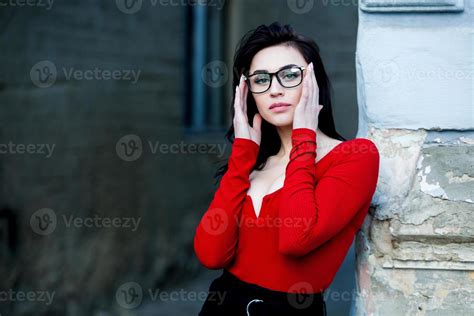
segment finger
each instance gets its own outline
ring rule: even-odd
[[[255,130],[260,131],[261,129],[262,118],[259,113],[258,113],[254,115],[253,120],[253,124],[252,126]]]
[[[235,90],[234,105],[234,110],[235,116],[236,118],[240,118],[241,114],[240,103],[240,90],[238,86],[237,85]]]
[[[316,75],[316,71],[314,70],[314,66],[313,64],[313,69],[314,77],[313,75],[314,83],[316,88],[319,88],[316,77],[315,73]]]
[[[314,99],[313,98],[314,103],[312,104],[316,105],[319,105],[319,86],[318,86],[316,77],[315,72],[313,67],[313,74],[312,79],[313,83]]]
[[[319,107],[319,91],[318,80],[316,78],[316,72],[315,75],[313,77],[314,94],[314,98],[313,103],[315,106],[318,105],[318,114],[321,109]]]
[[[308,76],[309,74],[308,81],[308,101],[309,105],[312,105],[314,92],[313,79],[314,75],[313,68],[313,63],[311,63],[310,66],[310,70]]]
[[[243,75],[241,75],[239,85],[239,90],[240,104],[240,108],[243,114],[245,115],[246,113],[244,102],[244,84]]]
[[[313,74],[311,78],[312,90],[312,96],[311,105],[317,110],[319,105],[318,98],[318,88],[316,82],[316,78],[314,69],[314,65],[313,64],[312,71]]]
[[[248,91],[248,87],[247,83],[244,78],[242,83],[243,85],[243,101],[242,99],[243,105],[244,113],[247,113],[247,105]]]
[[[304,80],[303,78],[303,83],[301,99],[299,103],[303,106],[307,102],[308,98],[308,86],[309,72],[309,68],[308,71],[305,75]]]

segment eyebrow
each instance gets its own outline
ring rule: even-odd
[[[268,70],[264,69],[262,70],[258,69],[260,70],[256,70],[251,74],[248,76],[255,74],[264,73],[268,73]],[[292,66],[299,66],[295,64],[289,64],[284,66],[283,66],[279,68],[276,72],[277,72],[285,68]]]

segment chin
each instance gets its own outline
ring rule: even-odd
[[[293,119],[293,117],[291,113],[279,114],[270,113],[270,114],[263,118],[264,119],[269,123],[277,127],[281,127],[285,126],[292,125]]]

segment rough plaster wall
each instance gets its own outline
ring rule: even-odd
[[[467,3],[463,12],[455,14],[451,13],[370,13],[359,11],[358,45],[356,59],[358,84],[359,122],[358,136],[370,138],[376,143],[381,155],[379,180],[370,213],[356,239],[358,293],[355,309],[355,315],[472,315],[474,307],[474,80],[472,76],[474,72],[474,3]]]

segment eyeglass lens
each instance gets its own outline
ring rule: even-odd
[[[302,82],[302,72],[300,68],[296,67],[290,67],[292,68],[283,69],[278,72],[277,75],[282,86],[288,88],[294,87],[298,85]],[[250,83],[250,87],[249,87],[251,91],[257,93],[265,91],[269,88],[271,80],[271,75],[267,73],[262,73],[251,76],[249,79]]]

